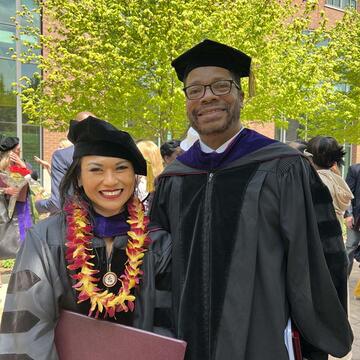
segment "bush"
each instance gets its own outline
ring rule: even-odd
[[[7,259],[0,261],[0,266],[7,269],[12,269],[14,265],[15,261],[15,259]]]

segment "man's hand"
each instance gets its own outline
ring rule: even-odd
[[[25,162],[21,160],[19,156],[15,153],[11,151],[10,154],[10,160],[15,164],[18,166],[25,168],[26,168],[26,166]]]
[[[350,229],[353,229],[354,221],[354,220],[353,216],[349,216],[345,218],[344,217],[346,227]]]
[[[4,193],[11,196],[17,196],[19,194],[20,190],[19,188],[12,187],[8,187],[3,189]]]

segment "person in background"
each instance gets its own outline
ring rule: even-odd
[[[342,224],[344,214],[350,205],[353,198],[353,195],[349,187],[345,181],[340,175],[339,166],[343,164],[343,159],[345,152],[343,148],[333,137],[325,136],[316,136],[308,141],[306,151],[312,154],[312,161],[322,181],[328,188],[330,192],[336,214],[340,224]]]
[[[36,156],[34,156],[34,161],[40,165],[47,171],[50,176],[51,174],[51,165],[46,161]]]
[[[360,243],[360,163],[358,163],[350,166],[346,177],[346,181],[348,185],[354,196],[352,200],[351,205],[345,213],[344,218],[347,229],[346,249],[349,261],[348,268],[348,275],[350,276],[352,270],[354,258],[354,254]]]
[[[144,214],[143,206],[134,194],[136,175],[146,175],[146,162],[129,134],[117,129],[109,123],[93,117],[89,117],[82,122],[72,121],[70,125],[69,138],[74,144],[73,161],[61,184],[62,212],[43,220],[32,228],[18,254],[10,281],[0,328],[0,358],[48,360],[58,360],[54,338],[54,332],[59,316],[60,310],[64,309],[150,331],[166,331],[163,315],[171,301],[169,294],[157,285],[166,272],[170,261],[171,245],[169,234],[158,228],[153,228]]]
[[[17,193],[17,199],[15,207],[17,215],[19,228],[20,241],[24,240],[26,235],[26,231],[32,226],[33,222],[31,210],[31,197],[28,184],[27,184],[20,189],[21,190],[9,187],[4,188],[4,193],[8,195],[13,195]],[[0,170],[7,171],[12,164],[20,168],[28,169],[32,173],[32,169],[30,165],[20,158],[20,153],[21,151],[18,137],[3,137],[0,142],[1,160],[1,168]],[[37,179],[37,173],[33,176]]]
[[[9,196],[18,196],[20,190],[14,187],[9,186],[0,179],[0,259],[15,258],[17,252],[20,244],[20,238],[17,213],[16,207],[11,218],[9,217],[8,208]],[[7,171],[10,165],[10,151],[15,146],[12,140],[9,144],[9,139],[5,142],[6,137],[1,135],[0,136],[0,171]],[[1,272],[0,274],[0,288],[2,285]]]
[[[353,198],[353,195],[349,187],[341,175],[339,168],[344,163],[343,159],[345,152],[343,148],[333,137],[325,136],[316,136],[308,141],[306,148],[306,152],[311,155],[311,160],[319,175],[324,184],[327,186],[331,195],[333,204],[339,223],[342,224],[344,220],[343,215],[350,205]],[[340,358],[343,360],[351,359],[352,355],[348,354],[347,356]],[[347,268],[344,267],[342,277],[347,276]],[[329,359],[339,359],[331,356]]]
[[[64,138],[62,139],[60,139],[58,149],[62,149],[66,148],[70,146],[72,146],[72,144],[68,139]],[[79,113],[78,116],[79,118]],[[90,114],[89,112],[88,114]]]
[[[39,214],[48,213],[52,214],[56,213],[61,210],[59,190],[60,183],[65,174],[71,165],[72,164],[72,160],[74,148],[73,145],[65,148],[56,150],[52,155],[51,166],[51,194],[49,198],[45,199],[38,199],[35,203],[35,207]],[[77,114],[75,118],[76,121],[81,121],[85,119],[90,116],[95,116],[90,112],[85,111]]]
[[[169,279],[173,298],[172,308],[176,336],[188,342],[186,360],[288,360],[293,354],[284,341],[285,334],[291,333],[291,323],[300,331],[303,356],[308,359],[327,359],[328,355],[343,356],[350,351],[353,337],[346,313],[346,276],[341,279],[347,260],[340,229],[328,190],[306,158],[297,151],[284,144],[243,127],[239,119],[245,100],[239,79],[251,76],[251,57],[234,48],[211,40],[204,40],[172,61],[179,80],[183,82],[189,124],[199,133],[200,139],[169,165],[159,177],[150,213],[152,220],[172,235],[172,275]],[[340,268],[340,284],[335,285],[332,276]]]
[[[190,126],[188,130],[187,131],[186,137],[180,142],[180,147],[183,151],[187,151],[195,142],[199,140],[199,135],[197,131],[192,127]]]
[[[183,151],[180,147],[180,141],[178,140],[171,140],[162,144],[160,148],[160,152],[166,167],[166,165],[168,165],[174,161],[176,157],[183,153]]]
[[[31,172],[31,178],[35,180],[38,180],[39,175],[35,169],[33,169],[32,165],[24,159],[21,159],[21,149],[18,137],[7,137],[7,138],[9,142],[14,144],[14,146],[11,150],[10,157],[10,164],[29,169]]]
[[[152,201],[151,200],[154,189],[155,180],[160,174],[164,169],[161,155],[159,147],[151,140],[141,140],[137,142],[137,146],[145,159],[147,164],[147,176],[138,176],[137,191],[138,196],[140,200],[144,202],[146,210],[147,212]]]
[[[51,174],[51,164],[46,161],[36,156],[34,156],[34,161],[38,163],[40,165],[47,171],[50,176]],[[61,140],[60,138],[58,149],[64,149],[68,147],[72,146],[72,144],[68,139],[64,138],[62,138]]]

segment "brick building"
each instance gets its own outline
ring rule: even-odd
[[[23,44],[19,35],[20,40],[16,41],[11,37],[18,34],[14,24],[9,18],[15,15],[17,10],[24,4],[31,8],[34,4],[34,0],[0,0],[0,133],[10,135],[16,135],[21,138],[23,152],[23,156],[29,161],[38,169],[38,165],[32,162],[32,156],[36,155],[50,161],[53,151],[58,148],[59,141],[66,136],[66,133],[60,133],[52,132],[35,125],[26,124],[26,117],[22,115],[20,102],[12,92],[11,84],[16,81],[23,75],[31,76],[36,70],[36,64],[22,64],[12,59],[8,51],[9,46],[18,50]],[[320,10],[324,11],[331,24],[342,18],[344,12],[344,8],[348,6],[356,7],[360,12],[360,6],[358,2],[354,0],[319,0],[319,11],[313,16],[312,23],[312,27],[316,27],[320,17]],[[297,138],[297,132],[298,123],[290,121],[288,129],[276,129],[273,123],[264,125],[256,123],[250,124],[250,127],[269,137],[278,139],[282,141],[290,141]],[[352,145],[346,145],[348,153],[347,165],[356,162],[360,162],[360,146]],[[46,173],[44,173],[44,184],[48,186],[49,180]],[[36,18],[34,23],[41,28],[40,18]],[[307,0],[293,0],[300,5]],[[27,41],[32,40],[27,38]]]
[[[329,19],[329,26],[331,26],[342,18],[344,14],[344,9],[349,6],[355,8],[360,12],[360,5],[359,1],[351,0],[319,0],[318,9],[313,15],[311,25],[312,30],[318,25],[320,18],[320,12],[324,11],[326,19]],[[299,126],[295,121],[289,121],[289,125],[287,129],[276,129],[273,124],[267,124],[263,126],[259,124],[252,124],[251,127],[267,136],[275,138],[281,141],[292,141],[298,139],[297,130]],[[344,176],[348,166],[354,163],[360,162],[360,145],[354,144],[344,144],[347,154],[345,158],[345,165],[343,171]],[[307,0],[294,0],[294,3],[302,4]]]

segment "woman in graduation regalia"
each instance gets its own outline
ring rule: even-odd
[[[15,137],[8,137],[0,135],[0,229],[0,259],[11,259],[15,258],[20,245],[25,238],[26,232],[33,224],[31,209],[31,197],[27,180],[22,177],[28,174],[34,175],[30,164],[28,164],[20,158],[20,151],[19,138]],[[19,177],[16,181],[9,175],[15,171]]]
[[[10,282],[1,324],[0,354],[10,354],[38,360],[54,360],[58,358],[54,340],[54,330],[61,309],[65,309],[152,331],[165,320],[156,315],[166,313],[159,303],[155,304],[158,294],[163,300],[167,293],[157,289],[157,280],[166,274],[170,259],[170,239],[167,233],[159,228],[155,229],[150,227],[142,205],[134,193],[136,175],[146,175],[146,162],[128,133],[118,130],[110,124],[92,116],[80,122],[72,121],[68,137],[74,144],[74,161],[63,180],[61,188],[63,211],[41,222],[28,232],[27,238],[19,252]]]

